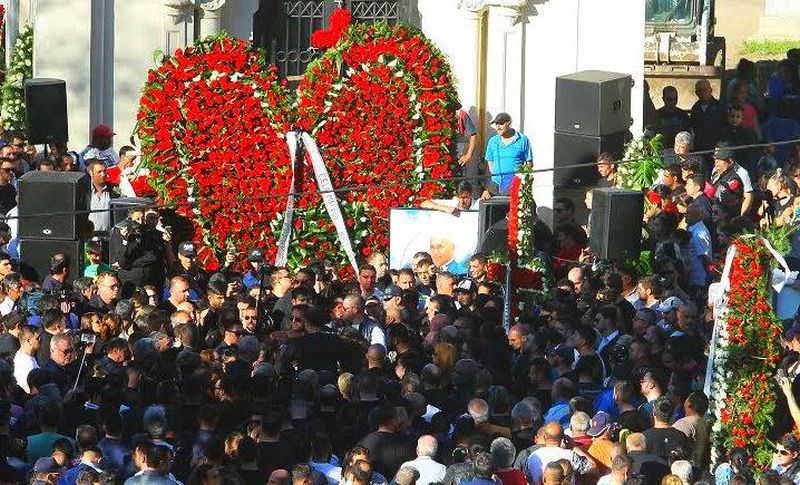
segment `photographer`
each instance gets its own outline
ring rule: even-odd
[[[158,213],[153,210],[146,210],[140,206],[130,209],[128,218],[113,228],[111,238],[113,267],[117,269],[124,296],[130,296],[137,286],[152,285],[158,287],[163,286],[165,261],[169,262],[172,258],[172,252],[169,244],[172,236],[170,231],[158,229]]]

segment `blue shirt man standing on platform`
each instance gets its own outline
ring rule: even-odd
[[[515,174],[524,164],[532,164],[532,149],[529,139],[523,134],[511,127],[512,120],[509,114],[504,112],[496,115],[491,124],[497,133],[488,140],[485,158],[488,164],[493,186],[490,192],[502,195],[507,195]]]

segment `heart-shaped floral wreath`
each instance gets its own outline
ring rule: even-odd
[[[283,134],[298,126],[314,135],[338,193],[340,204],[356,251],[365,256],[388,248],[388,215],[390,208],[412,204],[418,199],[438,196],[446,191],[448,183],[427,180],[449,178],[453,167],[452,144],[456,128],[456,95],[450,70],[442,54],[416,29],[379,23],[350,25],[336,44],[310,65],[295,99],[278,79],[275,67],[266,65],[264,53],[247,42],[221,34],[164,58],[158,68],[151,70],[141,98],[137,132],[142,144],[143,161],[153,175],[151,182],[161,199],[193,222],[201,259],[210,269],[216,267],[230,248],[240,254],[256,246],[264,249],[269,259],[275,256],[292,178],[292,164]],[[296,190],[302,192],[296,205],[288,262],[294,268],[314,259],[329,259],[342,266],[346,260],[332,223],[321,201],[310,165],[296,174]]]

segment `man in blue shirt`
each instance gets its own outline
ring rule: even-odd
[[[497,187],[497,193],[501,195],[507,195],[516,172],[518,172],[522,165],[532,163],[532,150],[529,138],[511,127],[512,119],[508,113],[498,113],[491,123],[497,134],[491,137],[487,144],[486,157],[493,185]]]

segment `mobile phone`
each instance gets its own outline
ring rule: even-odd
[[[81,339],[80,339],[82,343],[92,344],[96,342],[96,335],[92,333],[84,333],[82,334],[81,335]]]

